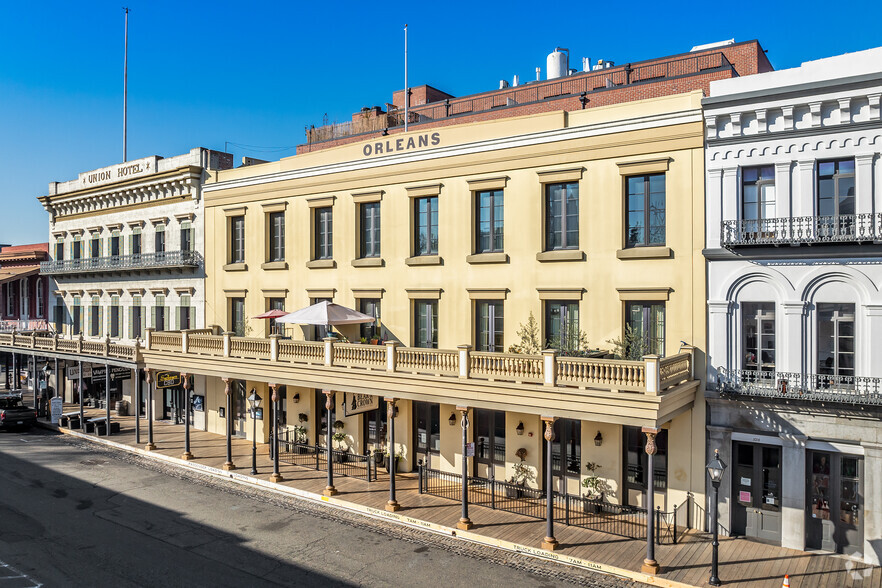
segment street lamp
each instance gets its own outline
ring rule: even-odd
[[[251,393],[247,400],[251,408],[253,425],[253,430],[252,461],[251,475],[257,475],[256,458],[256,412],[260,405],[261,398],[252,387]]]
[[[713,497],[713,512],[711,520],[713,526],[712,559],[712,563],[711,576],[708,582],[713,586],[720,586],[721,584],[718,574],[718,548],[719,544],[718,537],[718,491],[724,472],[726,465],[720,458],[718,449],[716,449],[712,460],[706,466],[714,490]]]

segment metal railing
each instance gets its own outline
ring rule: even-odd
[[[858,243],[882,240],[882,213],[861,213],[861,214],[826,216],[811,216],[759,219],[746,219],[721,221],[721,244],[728,248],[740,246],[817,244],[830,243]]]
[[[544,101],[592,94],[631,85],[655,82],[667,79],[718,71],[731,70],[733,66],[721,51],[635,66],[628,65],[572,75],[558,80],[539,83],[529,83],[502,91],[487,92],[470,98],[452,99],[409,107],[408,124],[426,123],[458,116],[478,114],[503,108],[523,106]],[[307,144],[313,144],[405,125],[403,107],[376,117],[371,117],[363,121],[335,123],[306,129]]]
[[[297,441],[291,439],[290,430],[280,432],[279,441],[279,460],[284,463],[312,469],[319,471],[327,471],[328,448]],[[372,455],[360,455],[335,449],[331,449],[331,454],[334,461],[333,472],[337,475],[355,478],[369,482],[377,480],[377,469]]]
[[[646,509],[609,503],[604,500],[553,492],[553,517],[556,522],[600,532],[638,540],[646,539]],[[545,519],[547,514],[547,496],[545,491],[495,479],[469,476],[467,489],[469,504],[513,513],[537,519]],[[660,507],[655,510],[655,543],[660,544],[675,544],[681,539],[684,532],[692,528],[692,499],[691,494],[684,503],[668,512],[662,511]],[[462,496],[462,475],[433,469],[420,462],[418,492],[460,502]]]
[[[200,252],[180,250],[176,251],[157,252],[123,255],[62,260],[57,260],[41,262],[40,269],[41,275],[54,275],[152,269],[183,267],[197,267],[203,262]]]
[[[840,403],[882,405],[882,378],[825,374],[817,374],[748,370],[728,370],[718,367],[717,390],[723,396],[734,397],[743,396]]]

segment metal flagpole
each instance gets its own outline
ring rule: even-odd
[[[124,139],[123,158],[124,162],[127,161],[127,60],[128,38],[128,16],[130,9],[124,6],[125,16],[125,38],[124,61]]]
[[[405,116],[404,129],[405,133],[408,132],[408,120],[409,98],[408,76],[407,59],[407,25],[406,23],[404,28],[405,44],[404,58],[405,72],[404,106]]]

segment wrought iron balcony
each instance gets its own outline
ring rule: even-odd
[[[91,258],[49,261],[41,263],[40,271],[41,275],[67,275],[91,273],[98,273],[160,269],[189,269],[198,267],[202,261],[202,256],[196,251],[179,251],[158,252]]]
[[[864,213],[852,215],[814,216],[760,219],[748,219],[721,221],[721,244],[728,249],[744,246],[759,246],[800,245],[846,243],[862,243],[882,240],[882,213]]]
[[[811,374],[747,370],[727,370],[720,368],[716,388],[722,397],[762,397],[779,399],[837,403],[882,405],[882,378],[873,377],[841,376],[826,374]]]

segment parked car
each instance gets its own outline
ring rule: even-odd
[[[0,428],[6,429],[21,428],[31,428],[36,424],[37,418],[37,414],[35,410],[22,404],[22,395],[19,393],[2,393],[0,396]]]

